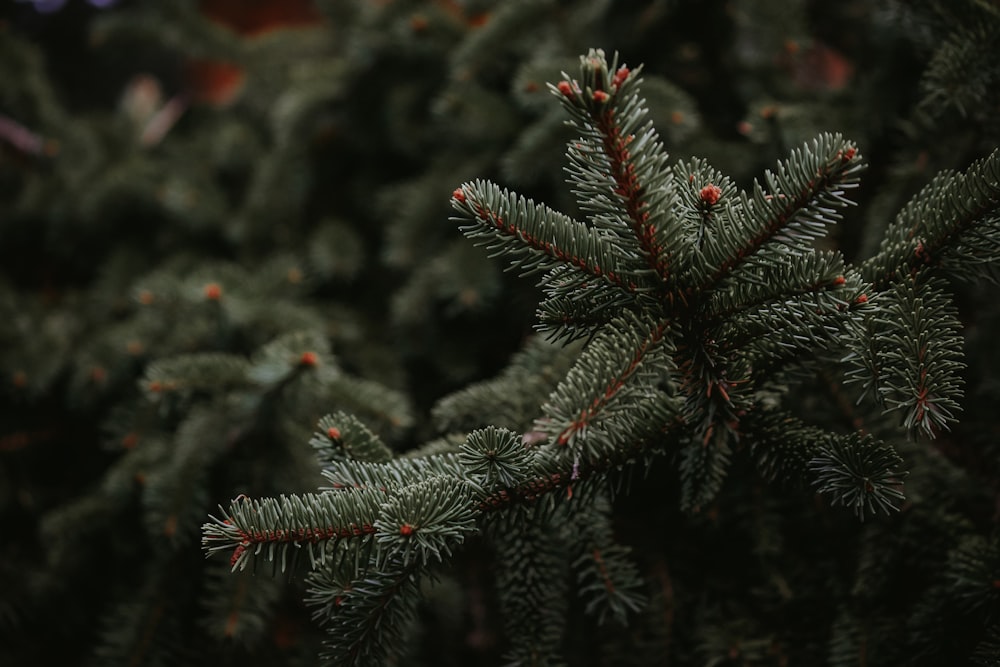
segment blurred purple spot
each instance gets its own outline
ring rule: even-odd
[[[65,6],[67,0],[28,0],[33,6],[36,11],[43,14],[49,14],[57,12]],[[105,9],[117,4],[118,0],[87,0],[88,4],[99,9]]]
[[[57,12],[62,8],[66,1],[67,0],[33,0],[33,6],[37,12],[45,14]]]

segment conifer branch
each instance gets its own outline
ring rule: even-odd
[[[821,428],[807,424],[790,413],[781,410],[769,411],[758,410],[748,414],[741,423],[758,468],[764,478],[771,481],[787,481],[800,480],[809,469],[809,463],[817,457],[820,445],[826,440],[829,434]]]
[[[578,568],[580,594],[589,597],[585,607],[587,612],[596,616],[599,623],[603,623],[609,616],[624,625],[627,621],[629,614],[639,610],[643,605],[643,596],[635,590],[639,577],[634,565],[627,557],[629,550],[619,544],[613,544],[603,549],[596,546],[588,553],[581,556],[573,565]]]
[[[743,426],[759,469],[766,479],[794,481],[809,478],[820,493],[826,495],[833,505],[842,504],[853,509],[858,518],[863,519],[880,511],[888,514],[897,509],[904,497],[900,489],[907,472],[899,470],[903,460],[891,446],[872,437],[859,434],[836,435],[811,425],[783,411],[771,412],[756,411],[743,419]]]
[[[644,581],[631,557],[631,549],[616,542],[613,532],[610,503],[606,495],[599,493],[589,511],[579,511],[572,519],[573,523],[568,535],[571,550],[580,555],[571,564],[576,573],[580,595],[585,603],[585,612],[594,615],[601,624],[609,618],[624,626],[629,621],[629,616],[644,606],[646,601],[642,590]]]
[[[376,541],[379,548],[376,564],[380,567],[389,562],[397,562],[404,566],[417,561],[423,566],[432,560],[441,561],[470,534],[475,532],[477,516],[472,503],[473,490],[471,484],[449,477],[440,476],[427,478],[418,483],[402,487],[383,505],[375,526],[377,530]]]
[[[557,446],[572,446],[578,438],[587,439],[587,431],[601,419],[605,411],[613,409],[629,409],[628,399],[634,397],[629,389],[638,385],[644,393],[645,387],[655,382],[654,378],[667,372],[670,365],[669,344],[665,336],[671,324],[666,319],[651,327],[639,322],[620,319],[612,328],[601,330],[543,407],[546,418],[539,422],[540,430],[550,434]]]
[[[567,152],[571,165],[569,169],[582,210],[594,212],[594,226],[631,242],[645,259],[650,271],[665,285],[670,280],[672,272],[668,233],[674,206],[672,191],[665,186],[671,175],[666,163],[667,155],[650,120],[640,125],[646,113],[637,94],[640,68],[632,70],[625,66],[617,67],[617,55],[609,65],[601,51],[593,50],[580,60],[581,81],[576,80],[563,73],[563,81],[549,87],[561,100],[571,116],[570,124],[584,135],[578,141],[570,144]]]
[[[755,181],[751,197],[743,195],[734,214],[736,228],[718,237],[718,246],[707,250],[711,258],[719,257],[701,289],[714,286],[747,260],[773,243],[787,248],[800,255],[808,251],[807,242],[824,235],[826,226],[839,218],[837,210],[854,203],[845,197],[845,190],[857,187],[859,173],[863,167],[856,146],[838,134],[823,134],[811,143],[794,150],[788,160],[779,162],[775,172],[765,171],[764,180],[766,187]],[[762,255],[761,260],[779,261]]]
[[[381,463],[374,463],[347,459],[328,463],[322,473],[323,477],[331,483],[329,490],[338,491],[353,489],[376,489],[383,492],[418,483],[430,477],[439,475],[467,480],[467,472],[462,466],[455,452],[447,452],[424,456],[392,459]]]
[[[574,484],[596,478],[600,479],[615,471],[634,464],[646,464],[655,457],[669,452],[667,445],[676,441],[684,426],[683,421],[675,415],[665,413],[663,402],[651,399],[642,414],[646,418],[627,425],[633,429],[629,440],[616,444],[605,443],[605,447],[589,459],[579,456],[570,448],[546,443],[539,447],[528,476],[514,485],[490,490],[476,501],[483,512],[502,512],[513,507],[527,507],[555,497],[561,492],[572,498],[572,488]]]
[[[997,18],[994,9],[992,17],[981,16],[975,24],[958,28],[939,45],[922,77],[921,86],[923,97],[920,102],[920,109],[929,115],[939,116],[952,106],[964,117],[974,115],[978,105],[983,107],[996,83],[995,69],[982,66],[983,54],[995,52],[1000,45],[1000,39],[995,24]],[[989,6],[983,3],[984,10]]]
[[[716,238],[736,223],[732,220],[741,209],[731,203],[738,200],[739,191],[732,179],[710,165],[704,159],[694,158],[689,161],[680,161],[674,166],[672,188],[678,193],[677,217],[684,241],[678,248],[678,265],[683,268],[685,274],[699,275],[706,271],[708,259],[703,253],[717,243]]]
[[[727,433],[735,438],[742,411],[750,407],[747,382],[747,360],[738,356],[728,357],[720,348],[719,341],[707,336],[703,336],[700,330],[690,327],[680,333],[677,367],[679,377],[678,388],[685,398],[682,411],[685,420],[693,429],[692,437],[703,446],[707,446],[717,436]],[[723,441],[718,441],[719,446],[723,446]]]
[[[1000,0],[889,0],[868,13],[851,3],[506,0],[173,2],[23,0],[0,15],[0,265],[0,391],[9,407],[0,419],[0,516],[10,524],[0,544],[0,665],[88,663],[111,667],[310,665],[377,667],[507,663],[513,667],[679,665],[1000,665],[1000,533],[994,513],[1000,481],[1000,355],[995,353],[1000,310],[992,301],[1000,270]],[[537,294],[536,333],[500,374],[441,400],[439,395],[495,370],[523,330],[523,300]],[[599,50],[566,59],[581,38],[657,55],[650,68],[623,65]],[[501,276],[476,245],[538,281],[539,291]],[[823,239],[853,198],[865,202],[864,220]],[[862,146],[880,160],[854,198]],[[465,237],[447,239],[448,193]],[[272,575],[296,564],[312,568],[302,582]],[[303,588],[317,628],[309,628],[295,599]],[[206,563],[190,543],[202,523]],[[118,59],[110,79],[90,66]],[[502,187],[472,178],[499,174]]]
[[[830,280],[794,288],[780,298],[761,302],[754,307],[749,307],[739,314],[743,324],[738,331],[721,329],[718,336],[721,348],[727,351],[754,350],[756,357],[767,358],[769,349],[784,348],[791,350],[815,350],[828,349],[841,344],[841,338],[857,315],[873,310],[863,290],[865,286],[854,273],[850,284],[842,274]]]
[[[706,306],[706,319],[709,325],[715,325],[729,320],[744,313],[762,310],[779,305],[783,299],[792,300],[811,297],[827,302],[827,310],[832,305],[834,310],[845,308],[854,301],[863,286],[858,275],[848,272],[842,256],[838,253],[820,252],[814,254],[793,258],[796,260],[762,267],[757,275],[749,276],[725,290],[713,291]],[[830,299],[821,299],[822,295],[828,295]]]
[[[626,254],[608,248],[607,239],[596,231],[559,213],[502,189],[490,182],[476,181],[465,184],[453,194],[452,205],[466,216],[456,220],[473,222],[460,227],[467,237],[488,248],[495,255],[506,254],[511,256],[511,267],[520,269],[525,276],[562,265],[571,267],[585,276],[580,281],[601,279],[623,289],[633,290],[637,287],[628,276]]]
[[[613,319],[624,315],[623,309],[610,303],[603,303],[600,296],[594,299],[584,299],[567,296],[565,297],[550,297],[541,302],[538,308],[536,330],[546,335],[549,341],[566,343],[585,338],[591,338],[602,327],[606,325]]]
[[[509,647],[503,656],[509,665],[550,665],[559,661],[558,653],[561,634],[560,626],[568,606],[567,594],[568,588],[565,567],[565,546],[557,531],[546,530],[546,525],[535,524],[524,526],[496,541],[497,559],[507,565],[498,571],[497,586],[501,592],[500,603]]]
[[[509,430],[489,426],[470,433],[463,444],[459,455],[461,464],[477,482],[482,489],[491,491],[496,489],[515,487],[525,481],[532,458],[531,450],[524,446],[521,437]]]
[[[391,451],[377,435],[353,415],[339,411],[321,418],[318,424],[318,430],[310,441],[321,466],[327,466],[331,462],[347,459],[378,463],[390,461],[392,455]]]
[[[426,565],[431,559],[441,560],[472,531],[482,512],[501,510],[517,505],[532,505],[591,476],[602,474],[640,458],[657,454],[665,428],[652,428],[647,436],[632,440],[627,447],[606,450],[604,456],[589,463],[562,455],[538,458],[531,472],[513,485],[489,491],[479,485],[470,472],[479,466],[472,453],[500,434],[488,431],[470,435],[460,464],[454,454],[394,460],[382,465],[350,460],[335,461],[323,474],[334,483],[333,490],[320,493],[257,499],[241,498],[233,501],[227,511],[203,526],[203,544],[208,555],[232,550],[230,561],[233,570],[245,568],[258,555],[286,570],[289,548],[306,548],[312,567],[349,557],[356,562],[361,555],[378,546],[377,565],[387,557],[405,564],[415,559]]]
[[[230,563],[233,570],[243,569],[257,556],[264,555],[271,563],[280,560],[282,572],[286,570],[289,547],[306,548],[312,567],[324,562],[329,554],[327,543],[350,542],[355,551],[359,551],[371,542],[377,531],[375,524],[380,506],[385,498],[382,491],[366,489],[335,494],[327,493],[259,499],[240,498],[233,501],[227,511],[222,509],[222,518],[211,517],[212,521],[203,525],[203,544],[208,554],[232,550]]]
[[[716,497],[727,475],[732,452],[729,442],[736,437],[735,420],[726,421],[709,417],[700,440],[690,442],[681,450],[679,467],[681,480],[681,508],[685,511],[699,513]],[[714,407],[718,401],[708,404]]]
[[[887,230],[878,252],[862,264],[863,275],[878,289],[886,289],[897,277],[926,267],[940,267],[950,274],[967,280],[988,276],[983,268],[995,261],[1000,251],[1000,148],[972,164],[964,173],[943,172],[934,177],[899,213]]]
[[[403,564],[383,564],[381,570],[374,567],[365,568],[365,574],[351,582],[335,600],[335,609],[327,624],[327,657],[334,665],[359,666],[382,664],[391,656],[403,652],[401,644],[405,631],[415,618],[420,595],[417,563]]]
[[[581,338],[592,337],[599,328],[608,324],[617,317],[626,317],[628,312],[656,302],[647,293],[628,293],[602,282],[581,283],[571,272],[563,267],[557,267],[542,281],[546,297],[539,305],[537,330],[545,333],[550,340],[563,340],[567,342]]]
[[[900,412],[903,416],[903,425],[912,433],[919,432],[932,437],[955,420],[955,414],[960,408],[958,401],[962,394],[962,379],[960,373],[965,367],[962,357],[963,341],[956,312],[946,295],[940,280],[923,277],[926,269],[898,280],[891,288],[878,296],[882,306],[870,319],[865,339],[847,359],[853,366],[848,373],[848,382],[862,383],[863,397],[871,397],[888,412]]]
[[[900,488],[904,475],[897,469],[903,462],[894,451],[883,446],[870,436],[853,434],[845,438],[827,436],[820,445],[816,456],[810,460],[808,466],[815,476],[815,483],[820,493],[829,494],[833,504],[842,504],[853,509],[859,519],[880,511],[890,515],[904,498]]]

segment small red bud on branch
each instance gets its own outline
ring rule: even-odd
[[[722,193],[721,188],[713,184],[708,184],[701,189],[699,194],[702,201],[708,205],[711,206],[716,204],[720,198]]]

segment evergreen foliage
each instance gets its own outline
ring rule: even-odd
[[[325,609],[342,633],[348,621],[371,633],[332,640],[330,656],[336,664],[376,664],[360,643],[394,653],[416,608],[394,597],[411,595],[414,577],[427,575],[471,535],[479,534],[497,550],[502,609],[509,617],[510,659],[517,664],[547,664],[559,654],[566,590],[551,587],[570,568],[580,568],[579,594],[598,621],[625,620],[640,607],[637,570],[610,532],[606,490],[611,472],[646,466],[660,453],[676,454],[683,509],[699,512],[716,500],[739,445],[750,442],[766,475],[809,481],[835,505],[849,506],[859,517],[896,510],[903,499],[901,459],[890,446],[868,435],[805,428],[798,447],[786,428],[799,420],[778,400],[759,397],[796,372],[833,366],[854,349],[868,395],[890,410],[905,410],[905,426],[931,437],[951,422],[961,394],[961,345],[956,317],[928,261],[905,274],[912,259],[883,251],[864,266],[872,282],[837,254],[815,249],[814,243],[837,218],[863,164],[855,144],[828,133],[801,147],[745,193],[701,161],[671,167],[639,96],[639,72],[607,61],[600,50],[581,58],[580,79],[566,77],[551,89],[561,99],[581,137],[569,145],[570,180],[589,225],[481,180],[465,183],[451,197],[464,233],[524,274],[542,273],[542,326],[556,338],[587,338],[585,348],[543,405],[530,439],[494,425],[470,432],[456,456],[440,453],[388,463],[321,461],[334,485],[324,494],[235,502],[203,530],[209,552],[233,548],[233,568],[244,568],[252,555],[283,561],[289,549],[305,545],[315,566],[315,542],[339,559],[363,549],[339,606]],[[986,162],[965,174],[982,200],[967,217],[983,258],[994,258],[987,238],[994,232],[999,183]],[[956,214],[914,219],[908,238],[942,238],[933,228],[962,221]],[[917,197],[940,211],[955,196],[939,189]],[[951,234],[947,246],[961,254],[961,235]]]
[[[143,0],[122,3],[16,2],[0,9],[0,387],[0,643],[0,664],[210,665],[369,665],[995,664],[1000,658],[996,496],[998,465],[995,271],[1000,199],[1000,126],[996,121],[1000,11],[982,0],[859,3],[527,1]]]

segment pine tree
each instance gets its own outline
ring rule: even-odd
[[[579,79],[567,76],[551,87],[579,136],[568,148],[570,184],[588,221],[584,223],[485,181],[466,182],[451,197],[464,233],[525,275],[542,273],[538,328],[552,339],[583,342],[564,377],[558,379],[532,424],[492,424],[406,457],[392,457],[374,434],[344,413],[326,418],[313,439],[328,484],[319,493],[234,501],[203,528],[208,553],[226,552],[235,571],[262,559],[283,563],[303,551],[312,567],[309,584],[316,617],[329,628],[328,656],[334,664],[377,664],[406,655],[408,632],[418,613],[421,582],[439,572],[474,535],[495,550],[500,603],[507,624],[508,659],[517,664],[557,664],[567,629],[564,605],[571,589],[595,622],[628,622],[645,602],[645,586],[628,547],[616,540],[608,504],[623,478],[650,468],[657,457],[670,457],[676,464],[682,510],[702,513],[715,502],[739,455],[747,452],[762,477],[813,486],[831,505],[844,505],[860,518],[899,510],[903,499],[904,462],[891,445],[864,431],[836,432],[796,415],[796,391],[814,377],[835,372],[858,385],[857,395],[895,418],[914,437],[934,437],[954,423],[962,390],[962,338],[945,280],[980,280],[997,256],[1000,155],[996,151],[964,172],[941,175],[911,201],[889,226],[879,253],[857,266],[815,244],[839,217],[865,166],[856,145],[837,134],[824,134],[794,150],[746,191],[698,158],[671,164],[640,98],[640,70],[607,61],[602,50],[581,57]]]

